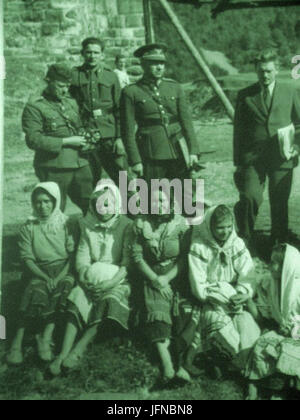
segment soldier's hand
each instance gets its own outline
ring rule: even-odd
[[[87,145],[87,141],[86,141],[85,137],[81,136],[74,136],[67,138],[63,139],[63,145],[66,146],[72,147],[79,148],[83,147]]]
[[[292,158],[294,158],[300,155],[300,147],[298,145],[294,145],[292,151]]]
[[[192,167],[196,164],[197,164],[199,160],[197,155],[190,155],[190,167]]]
[[[141,164],[137,164],[132,167],[133,172],[138,176],[141,177],[143,177],[144,173],[144,168],[142,164],[140,163]]]

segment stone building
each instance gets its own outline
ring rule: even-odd
[[[144,43],[145,35],[143,17],[143,0],[138,0],[4,0],[5,54],[7,58],[16,55],[33,59],[38,58],[49,61],[56,59],[68,59],[77,61],[80,53],[80,42],[87,36],[100,36],[106,40],[107,46],[106,54],[109,65],[112,61],[115,55],[124,52],[129,55],[133,49]]]
[[[122,52],[128,56],[129,72],[136,77],[140,72],[137,61],[132,56],[132,51],[145,42],[145,36],[143,10],[143,0],[4,0],[4,18],[5,58],[8,75],[16,75],[17,79],[24,79],[24,83],[28,88],[32,85],[34,91],[37,86],[37,81],[45,72],[47,65],[55,61],[69,61],[72,66],[80,62],[80,43],[86,36],[101,36],[106,42],[106,57],[107,65],[112,67],[116,55]],[[7,90],[14,88],[7,79]],[[34,78],[34,83],[29,82]]]

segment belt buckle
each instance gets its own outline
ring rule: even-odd
[[[93,110],[93,114],[94,118],[97,118],[102,116],[103,114],[102,110],[100,109],[96,109],[98,110]]]

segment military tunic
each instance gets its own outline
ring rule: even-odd
[[[145,78],[125,88],[122,95],[121,104],[121,117],[122,135],[127,151],[130,164],[135,165],[139,163],[148,164],[153,167],[159,165],[165,165],[166,161],[178,167],[178,160],[182,160],[182,165],[184,165],[181,153],[177,146],[176,141],[184,136],[188,146],[190,154],[198,155],[199,151],[189,108],[184,92],[180,84],[173,80],[164,78],[160,84],[156,85]],[[139,127],[136,133],[136,123]]]
[[[97,183],[101,177],[106,177],[107,173],[115,182],[118,182],[120,169],[128,169],[125,149],[120,144],[116,147],[115,140],[120,137],[120,105],[121,87],[117,76],[112,70],[104,68],[99,68],[96,70],[90,70],[84,65],[73,69],[72,84],[70,91],[71,95],[75,98],[78,104],[83,122],[86,127],[99,130],[102,139],[98,146],[96,151],[90,154],[90,160],[94,176],[94,182]]]
[[[57,182],[60,187],[62,196],[62,211],[65,207],[67,193],[72,199],[83,211],[87,210],[89,197],[93,189],[91,170],[87,159],[80,155],[79,149],[70,147],[65,147],[62,139],[78,135],[80,129],[82,125],[77,105],[73,99],[67,97],[60,101],[53,98],[45,91],[41,97],[36,100],[29,102],[25,107],[22,118],[23,131],[25,132],[27,145],[30,149],[35,151],[34,165],[37,175],[41,182],[50,181]]]
[[[111,70],[107,69],[89,70],[84,65],[73,69],[72,79],[71,94],[76,100],[80,109],[82,118],[85,124],[99,129],[103,139],[120,137],[119,108],[120,104],[121,88],[116,74]]]

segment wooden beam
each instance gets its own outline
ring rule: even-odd
[[[205,60],[201,54],[195,46],[190,37],[182,25],[177,16],[170,5],[167,0],[158,0],[173,24],[189,50],[194,58],[197,64],[201,70],[205,75],[210,84],[219,98],[223,104],[226,111],[229,117],[233,120],[234,116],[234,108],[225,94],[222,88],[212,73]]]
[[[218,4],[212,11],[213,18],[219,14],[227,11],[234,10],[251,9],[266,8],[273,7],[271,8],[282,7],[291,7],[300,6],[300,0],[268,0],[252,0],[241,2],[237,2],[231,3],[230,0],[221,0]]]
[[[3,196],[4,174],[4,116],[4,87],[5,71],[4,48],[3,20],[3,3],[1,0],[0,5],[0,63],[0,315],[1,317],[2,299],[2,249],[3,227]]]
[[[143,0],[144,12],[145,25],[146,35],[146,44],[150,44],[155,42],[155,35],[154,31],[153,18],[151,0]]]

